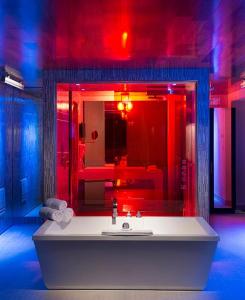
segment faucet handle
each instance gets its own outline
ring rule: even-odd
[[[137,211],[136,217],[139,218],[141,218],[141,214],[140,211]]]
[[[122,224],[122,229],[130,229],[130,227],[129,223],[125,222]]]

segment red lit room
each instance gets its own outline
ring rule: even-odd
[[[139,211],[144,215],[158,215],[195,216],[195,196],[196,192],[195,181],[195,83],[150,83],[58,84],[57,89],[57,197],[68,201],[78,215],[91,215],[95,214],[106,215],[111,214],[112,200],[117,198],[119,214],[125,214],[129,213],[135,215]]]

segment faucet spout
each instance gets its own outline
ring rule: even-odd
[[[112,204],[112,224],[116,224],[116,218],[118,215],[117,205],[118,206],[117,200],[118,199],[114,198]]]

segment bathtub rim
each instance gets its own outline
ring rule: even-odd
[[[46,233],[46,230],[51,226],[54,221],[47,220],[41,226],[33,235],[32,238],[33,241],[96,241],[100,240],[105,241],[163,241],[208,241],[219,242],[219,236],[205,220],[201,217],[172,217],[174,218],[195,218],[200,225],[205,231],[207,235],[199,234],[155,234],[153,229],[153,236],[110,236],[94,234],[59,234]],[[91,216],[83,216],[81,217],[74,217],[77,218],[91,218]],[[101,234],[103,230],[101,227]],[[165,217],[170,219],[171,217]],[[160,218],[166,218],[162,217]]]

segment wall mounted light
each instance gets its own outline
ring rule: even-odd
[[[4,83],[5,83],[12,86],[22,90],[24,90],[24,86],[22,82],[19,82],[13,79],[9,76],[8,76],[4,78]]]
[[[7,84],[22,90],[24,89],[23,79],[19,72],[18,71],[14,69],[9,67],[10,66],[2,66],[4,67],[0,67],[0,73],[1,81]]]

